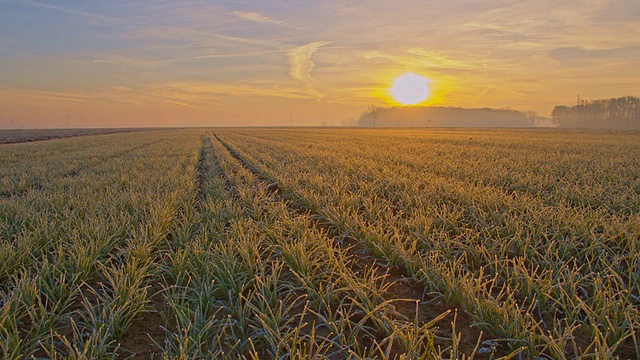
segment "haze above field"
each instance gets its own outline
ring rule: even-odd
[[[395,78],[410,72],[429,78],[430,96],[421,105],[509,108],[549,115],[554,105],[575,103],[576,94],[588,100],[640,94],[640,25],[640,3],[636,0],[606,1],[484,1],[458,0],[348,3],[335,1],[209,1],[0,1],[0,128],[145,126],[298,125],[354,125],[368,104],[398,105],[389,92]]]

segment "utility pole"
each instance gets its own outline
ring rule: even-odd
[[[292,128],[293,124],[293,113],[291,109],[290,111],[290,125]]]

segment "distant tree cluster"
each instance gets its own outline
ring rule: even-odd
[[[640,98],[631,96],[617,98],[586,101],[579,101],[576,105],[571,107],[565,106],[556,106],[552,112],[552,117],[553,123],[563,127],[579,127],[602,128],[623,128],[640,129]]]
[[[365,112],[361,114],[358,125],[364,127],[530,127],[535,125],[536,119],[541,118],[534,112],[522,112],[509,109],[475,108],[441,107],[437,106],[409,107],[388,107],[376,105],[370,105]]]

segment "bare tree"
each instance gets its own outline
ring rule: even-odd
[[[376,125],[376,121],[377,121],[381,111],[386,108],[385,107],[381,105],[371,104],[368,107],[368,112],[372,118],[373,120],[373,126],[375,129]]]

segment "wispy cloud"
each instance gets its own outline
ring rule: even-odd
[[[61,91],[53,91],[30,89],[17,89],[13,88],[9,90],[0,90],[0,93],[4,93],[2,97],[10,97],[43,100],[59,101],[63,102],[86,103],[96,100],[93,96],[83,92]]]
[[[485,71],[489,60],[473,53],[462,53],[455,55],[450,55],[442,51],[432,50],[428,50],[421,48],[411,48],[399,53],[391,53],[380,51],[366,51],[361,54],[363,58],[368,60],[375,59],[383,59],[408,69],[415,69],[438,70],[442,72],[451,72],[472,71]]]
[[[163,58],[145,58],[142,56],[127,56],[123,54],[112,53],[94,54],[102,57],[90,60],[99,64],[109,64],[121,66],[134,66],[140,68],[145,68],[149,69],[176,64],[183,63],[207,60],[237,58],[253,58],[261,56],[282,53],[286,50],[266,50],[264,51],[252,51],[231,53],[229,52],[206,52],[190,51],[194,54],[183,56],[172,56],[168,54]]]
[[[552,49],[549,53],[550,56],[559,62],[574,65],[581,64],[585,65],[594,61],[598,61],[602,66],[604,61],[612,62],[611,61],[625,60],[631,58],[640,58],[640,45],[636,46],[622,47],[617,48],[595,49],[587,49],[580,47],[561,47]]]
[[[121,86],[104,86],[87,89],[62,91],[33,89],[29,88],[0,87],[0,96],[5,98],[45,100],[56,102],[60,104],[69,103],[117,103],[148,107],[161,107],[170,106],[197,109],[207,109],[224,103],[224,99],[230,97],[270,97],[311,100],[317,97],[293,85],[277,84],[272,81],[261,80],[232,84],[222,82],[202,81],[171,81]]]
[[[37,7],[44,8],[76,16],[79,16],[90,19],[103,22],[119,22],[123,20],[123,19],[117,17],[98,14],[93,12],[70,8],[65,7],[37,1],[27,0],[24,3]]]
[[[234,11],[232,14],[242,19],[253,22],[267,24],[281,25],[285,25],[285,22],[277,20],[271,18],[266,16],[259,12]]]
[[[117,64],[118,62],[117,60],[105,59],[93,59],[92,61],[95,63],[113,64]]]
[[[306,86],[308,91],[315,91],[313,78],[311,76],[311,72],[314,70],[315,64],[312,58],[313,54],[321,47],[328,44],[329,42],[316,41],[302,46],[297,47],[291,50],[288,58],[290,67],[289,74],[292,78],[302,82]]]

